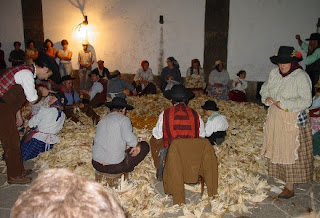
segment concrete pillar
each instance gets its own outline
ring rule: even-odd
[[[21,0],[22,8],[23,21],[24,31],[24,39],[26,44],[29,39],[32,39],[35,43],[36,48],[38,49],[42,49],[44,40],[43,20],[42,9],[42,4],[41,0]]]
[[[204,58],[204,62],[203,66],[206,77],[206,79],[213,68],[214,61],[220,59],[226,63],[227,61],[228,32],[229,26],[229,12],[230,0],[206,0],[205,19],[205,29]]]

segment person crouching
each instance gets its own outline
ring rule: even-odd
[[[217,145],[221,144],[224,140],[226,135],[226,131],[228,127],[228,122],[225,116],[218,113],[219,109],[214,101],[206,101],[204,105],[200,107],[205,110],[205,112],[208,117],[207,123],[205,125],[206,139],[207,137],[212,145]]]
[[[148,143],[144,141],[138,142],[138,138],[133,132],[130,119],[126,115],[126,111],[134,108],[127,103],[125,99],[120,97],[115,97],[111,102],[107,102],[105,105],[110,108],[111,112],[100,121],[97,126],[96,134],[92,148],[92,163],[94,168],[98,171],[103,173],[116,174],[133,171],[135,166],[137,166],[145,157],[148,153],[150,149]],[[126,149],[128,145],[131,148]]]

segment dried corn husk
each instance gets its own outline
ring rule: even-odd
[[[172,206],[172,201],[170,197],[163,197],[157,193],[152,183],[155,178],[155,168],[150,154],[140,163],[130,175],[128,181],[122,179],[117,188],[105,187],[118,199],[125,210],[131,217],[156,217],[166,213],[172,213],[183,210],[185,217],[219,217],[228,212],[232,213],[239,212],[250,212],[250,205],[263,201],[267,196],[267,192],[270,188],[265,179],[260,178],[259,174],[267,174],[266,160],[260,153],[263,137],[263,127],[266,116],[266,109],[254,103],[238,103],[230,101],[223,101],[215,100],[219,106],[220,112],[227,117],[229,124],[226,140],[219,146],[214,147],[219,163],[219,182],[218,195],[214,198],[209,198],[205,192],[200,202],[192,202],[182,206],[176,205]],[[95,133],[95,129],[90,118],[86,117],[82,112],[77,111],[80,116],[81,125],[66,119],[64,127],[60,134],[60,142],[55,145],[53,149],[40,155],[36,160],[36,166],[41,170],[52,168],[66,168],[94,180],[94,170],[91,163],[91,147]],[[159,114],[172,104],[161,95],[151,95],[142,97],[131,97],[127,98],[129,104],[136,108],[128,113],[134,127],[134,131],[140,140],[150,141],[152,128],[156,125]],[[189,102],[189,106],[197,111],[205,122],[207,119],[201,108],[205,101],[213,98],[206,96],[201,96]],[[94,110],[102,117],[108,114],[109,110],[104,106]],[[185,185],[186,189],[196,193],[200,193],[200,184],[192,186]],[[204,208],[212,208],[210,213],[204,212]],[[319,179],[319,173],[315,177]],[[319,168],[320,164],[315,166]]]

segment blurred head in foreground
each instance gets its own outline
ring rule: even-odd
[[[55,218],[59,217],[64,218],[81,218],[90,217],[94,218],[103,217],[125,217],[123,210],[110,193],[101,185],[95,182],[87,180],[86,178],[75,174],[65,169],[52,169],[43,172],[38,177],[30,186],[27,190],[20,195],[13,207],[11,213],[11,218],[44,218]]]

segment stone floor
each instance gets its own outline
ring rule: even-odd
[[[271,191],[267,194],[270,196],[262,202],[257,204],[251,209],[249,214],[239,214],[235,217],[269,217],[275,218],[296,217],[301,215],[310,213],[311,210],[318,213],[318,217],[320,217],[320,183],[311,182],[311,183],[297,185],[295,189],[296,192],[294,197],[288,200],[280,199],[276,198],[277,194]],[[28,188],[28,185],[6,185],[6,174],[0,174],[0,218],[5,218],[10,217],[10,212],[13,205],[20,194]],[[189,191],[186,191],[186,202],[194,202],[200,200],[200,194]],[[154,180],[153,184],[157,192],[161,195],[165,195],[163,189],[162,183]],[[167,217],[175,217],[182,216],[184,212],[180,211],[174,214],[164,214],[160,217],[166,218]],[[264,176],[268,181],[271,186],[281,187],[281,184],[270,178]],[[28,160],[25,164],[25,168],[33,168],[33,162]],[[225,214],[224,217],[229,218],[234,217],[230,214]],[[36,179],[37,173],[35,171],[31,176]],[[0,167],[0,172],[3,172],[3,167]],[[211,208],[207,208],[209,212]]]

